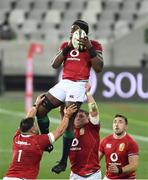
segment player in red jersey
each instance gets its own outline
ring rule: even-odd
[[[89,92],[89,85],[87,85],[86,90],[87,100],[88,102],[89,112],[80,109],[77,114],[74,123],[74,137],[70,150],[69,156],[71,165],[71,169],[70,180],[81,180],[86,179],[88,180],[101,179],[101,173],[100,169],[98,152],[98,148],[100,141],[99,131],[100,131],[99,111],[95,101],[91,94]]]
[[[139,148],[138,145],[132,137],[126,133],[126,132],[128,125],[128,121],[126,117],[122,115],[117,114],[114,118],[113,123],[113,129],[114,133],[113,134],[108,136],[102,140],[100,146],[99,151],[99,155],[100,161],[104,155],[105,156],[106,162],[106,175],[103,180],[114,179],[136,179],[136,169],[138,165],[139,152]]]
[[[37,123],[36,123],[34,118],[36,114],[38,106],[40,105],[44,98],[45,97],[39,96],[37,99],[35,104],[27,115],[27,117],[21,121],[20,126],[20,127],[15,134],[15,135],[13,139],[13,156],[12,161],[5,176],[2,180],[32,179],[36,179],[39,171],[40,163],[43,153],[46,147],[55,141],[63,134],[66,129],[67,128],[70,117],[76,110],[76,106],[72,105],[65,109],[65,113],[62,121],[58,128],[54,131],[49,133],[50,134],[39,135],[39,131]]]
[[[70,42],[65,42],[61,44],[60,49],[56,56],[54,58],[52,65],[52,67],[56,69],[63,65],[63,73],[62,80],[58,83],[45,94],[45,99],[38,109],[37,116],[39,126],[42,133],[48,133],[49,121],[47,114],[50,110],[59,106],[65,103],[67,107],[71,104],[76,104],[79,110],[81,105],[84,101],[85,93],[85,85],[88,81],[91,67],[97,72],[101,72],[103,67],[102,48],[101,44],[93,40],[89,40],[88,36],[84,37],[79,40],[81,44],[85,47],[83,51],[78,50],[74,49],[71,41],[72,35],[75,31],[79,29],[83,29],[87,35],[89,31],[88,23],[84,21],[80,20],[76,20],[73,24],[71,30]],[[70,148],[73,138],[73,123],[76,113],[72,117],[67,129],[63,137],[63,152],[62,157],[59,163],[54,167],[52,169],[55,173],[59,173],[65,170],[67,165],[67,160]]]

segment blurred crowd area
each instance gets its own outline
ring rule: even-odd
[[[147,66],[147,60],[142,64],[141,61],[145,57],[147,59],[148,41],[147,25],[148,9],[148,0],[0,0],[0,58],[3,59],[3,73],[7,75],[23,75],[26,70],[26,63],[27,55],[30,44],[36,42],[41,44],[44,46],[44,50],[42,54],[34,56],[34,73],[37,75],[48,75],[53,76],[57,73],[50,67],[50,62],[57,51],[62,41],[69,40],[70,29],[73,22],[77,19],[82,19],[88,22],[90,27],[89,38],[91,39],[95,39],[102,43],[104,51],[104,60],[106,68],[112,66],[121,67],[126,66],[131,67]]]

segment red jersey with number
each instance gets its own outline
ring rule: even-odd
[[[138,145],[132,137],[127,134],[122,138],[120,139],[115,139],[113,135],[109,135],[109,136],[105,138],[101,141],[99,151],[103,153],[105,155],[106,161],[106,170],[110,164],[115,163],[118,167],[122,167],[127,165],[128,163],[128,157],[134,155],[138,155],[139,150]],[[115,174],[111,173],[107,170],[106,172],[106,176],[110,179],[131,179],[135,179],[136,177],[135,171],[128,174]]]
[[[94,125],[90,122],[87,124],[82,128],[75,128],[74,131],[74,137],[70,151],[69,158],[70,158],[71,168],[72,172],[73,172],[81,176],[83,176],[91,174],[99,170],[100,168],[98,154],[98,148],[100,140],[99,134],[100,126],[101,125]]]
[[[39,171],[40,162],[42,157],[43,152],[45,149],[50,143],[49,138],[47,134],[41,135],[24,135],[20,134],[20,131],[18,130],[15,135],[13,139],[13,154],[12,161],[6,174],[6,177],[12,177],[30,179],[36,179]]]
[[[91,66],[91,63],[90,56],[87,49],[83,50],[85,51],[79,52],[78,50],[74,49],[73,49],[68,53],[67,57],[64,62],[63,67],[63,74],[62,78],[64,79],[68,79],[74,81],[81,80],[85,80],[89,79],[90,70]],[[93,47],[94,47],[96,51],[102,52],[102,46],[96,41],[92,41],[91,39],[91,43]],[[68,42],[64,42],[61,46],[61,50],[62,49],[68,45]]]

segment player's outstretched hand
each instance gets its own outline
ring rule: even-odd
[[[74,104],[73,104],[68,107],[64,109],[64,116],[68,117],[69,119],[71,117],[73,113],[77,111],[77,106]]]
[[[45,98],[44,94],[39,95],[36,99],[35,104],[38,109],[39,106]]]

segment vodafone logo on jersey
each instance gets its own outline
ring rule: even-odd
[[[77,57],[79,55],[79,51],[75,49],[71,51],[70,54],[72,57]]]
[[[74,138],[72,142],[72,147],[78,146],[79,142],[77,138]]]
[[[112,153],[110,156],[110,158],[112,162],[116,162],[118,159],[118,155],[116,153]]]
[[[78,146],[79,144],[79,140],[76,138],[74,138],[70,149],[72,151],[80,151],[82,148]]]
[[[80,58],[78,58],[79,54],[79,51],[75,49],[70,52],[70,57],[67,58],[67,62],[69,60],[77,61],[80,61]]]

